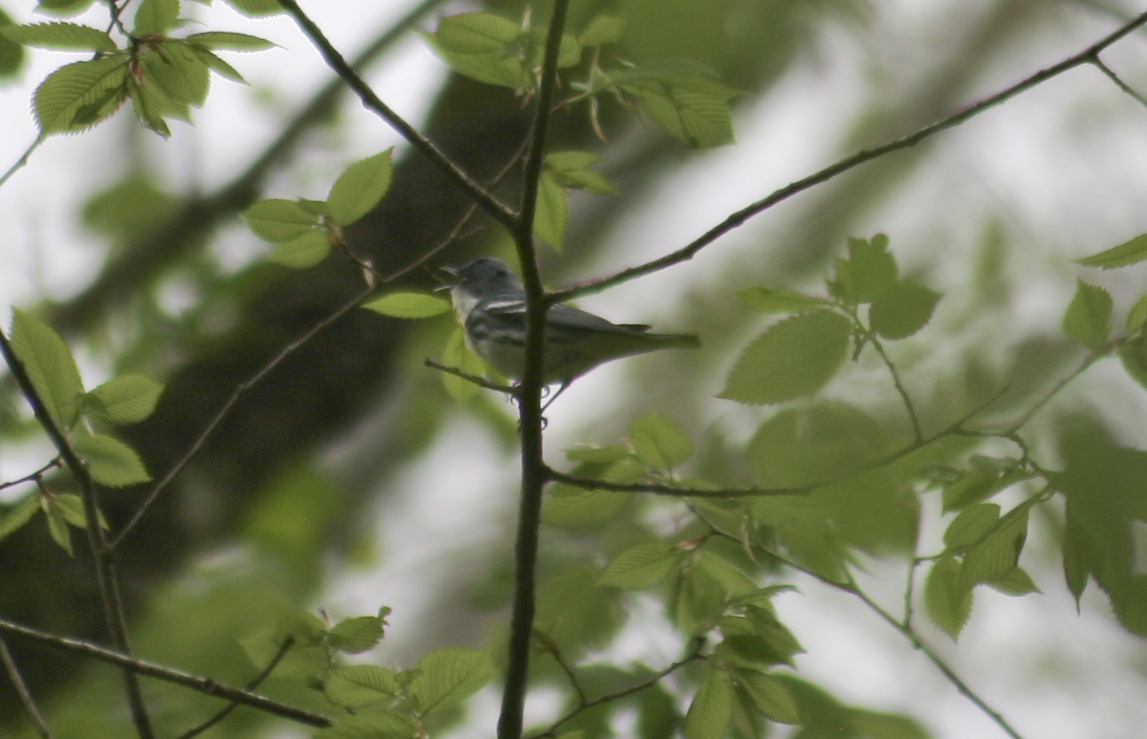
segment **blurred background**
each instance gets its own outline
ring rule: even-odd
[[[387,636],[370,661],[403,668],[437,645],[491,643],[504,629],[518,482],[514,409],[495,394],[458,404],[422,360],[441,357],[452,319],[409,322],[356,310],[320,333],[247,392],[120,555],[138,655],[239,684],[254,674],[235,644],[298,608],[323,609],[334,618],[393,608]],[[636,418],[657,410],[691,430],[698,448],[736,450],[774,409],[743,407],[715,398],[740,348],[766,325],[735,294],[759,284],[817,294],[848,237],[887,233],[903,272],[945,294],[923,334],[891,350],[932,431],[967,413],[985,376],[1025,397],[1070,372],[1083,355],[1058,328],[1078,276],[1112,291],[1118,316],[1145,290],[1141,267],[1099,274],[1070,263],[1147,231],[1147,108],[1085,65],[907,151],[864,165],[748,221],[685,264],[578,301],[612,320],[702,335],[703,351],[638,358],[605,367],[575,384],[550,410],[545,442],[552,463],[576,443],[613,444]],[[388,275],[446,239],[469,203],[430,166],[342,89],[291,19],[243,17],[227,5],[186,2],[188,26],[255,34],[278,45],[267,52],[222,54],[245,76],[247,87],[215,77],[208,103],[166,140],[142,129],[127,110],[92,131],[46,140],[0,190],[0,305],[39,310],[77,352],[88,388],[119,372],[142,372],[168,384],[155,415],[122,431],[157,477],[171,467],[241,382],[362,287],[359,268],[335,257],[310,270],[293,271],[264,261],[271,247],[250,234],[238,214],[258,197],[322,197],[350,162],[395,146],[396,180],[383,204],[349,233],[350,245]],[[746,204],[855,151],[899,137],[1078,52],[1146,8],[1131,2],[836,0],[598,0],[575,3],[573,26],[606,9],[627,21],[619,55],[638,61],[687,58],[706,64],[735,89],[735,145],[694,152],[618,105],[602,105],[603,142],[593,134],[585,106],[557,114],[552,149],[593,149],[619,196],[573,195],[565,251],[542,254],[543,276],[552,288],[604,275],[679,248]],[[1023,562],[1043,593],[1018,599],[983,589],[957,645],[917,615],[921,629],[962,677],[1024,736],[1135,738],[1146,720],[1147,648],[1121,628],[1093,585],[1077,611],[1057,561],[1059,519],[1034,520]],[[415,31],[435,29],[436,16],[484,8],[518,20],[523,2],[329,2],[302,4],[316,22],[384,99],[480,180],[488,181],[520,147],[528,110],[511,92],[454,77]],[[1003,735],[900,635],[848,596],[797,575],[797,591],[777,597],[778,613],[803,644],[797,671],[849,703],[910,714],[941,739]],[[55,548],[41,526],[29,526],[0,543],[0,616],[87,639],[101,632],[88,564]],[[20,665],[49,707],[59,736],[121,736],[127,718],[107,713],[121,686],[104,669],[15,642]],[[1122,444],[1144,448],[1144,394],[1112,361],[1095,365],[1054,402],[1061,411],[1091,418]],[[37,137],[30,96],[47,73],[85,55],[30,48],[20,69],[0,83],[0,168],[16,163]],[[678,641],[649,603],[634,597],[604,658],[664,666],[681,655]],[[0,481],[24,476],[54,455],[7,380],[0,410]],[[860,366],[828,391],[881,416],[896,417],[897,398],[879,371]],[[1129,86],[1147,95],[1147,32],[1140,29],[1102,56]],[[511,254],[505,234],[478,218],[476,231],[439,253],[433,264],[459,264],[479,253]],[[875,558],[864,562],[862,582],[890,610],[901,606],[904,566]],[[301,730],[241,710],[209,736],[308,736]],[[498,692],[490,689],[448,736],[488,737]],[[156,687],[157,714],[195,717],[214,702]],[[543,557],[558,562],[588,534],[546,531]],[[0,735],[22,735],[10,689],[0,681]],[[110,492],[106,513],[122,524],[141,493]],[[17,24],[49,19],[11,0],[0,5]],[[389,287],[429,291],[430,275],[417,269]],[[105,28],[107,10],[97,7],[72,20]],[[1031,443],[1054,467],[1055,451],[1035,428]],[[938,546],[937,525],[920,533],[922,554]],[[538,721],[555,709],[543,694],[529,709]],[[28,493],[19,487],[0,490],[0,503]],[[285,699],[310,700],[280,684]],[[513,183],[496,188],[511,203]]]

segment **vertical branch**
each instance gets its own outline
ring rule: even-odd
[[[536,568],[543,488],[547,480],[543,454],[541,402],[543,384],[545,316],[550,304],[542,286],[535,253],[533,234],[538,188],[556,82],[557,63],[569,0],[556,0],[548,33],[535,110],[523,172],[522,202],[513,229],[526,295],[527,319],[526,324],[525,365],[519,395],[522,474],[518,528],[515,552],[515,583],[510,630],[508,664],[497,733],[498,739],[518,739],[522,736],[524,704],[527,690],[530,649],[535,611]]]
[[[130,655],[125,616],[116,578],[112,554],[103,530],[100,526],[96,486],[87,467],[71,446],[66,436],[52,418],[6,336],[0,331],[0,351],[39,423],[56,448],[65,465],[74,478],[80,491],[85,513],[86,525],[85,529],[110,642],[120,652]],[[134,723],[141,739],[152,739],[154,735],[137,676],[132,670],[124,669],[123,676]]]

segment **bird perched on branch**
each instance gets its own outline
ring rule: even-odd
[[[445,269],[454,279],[451,294],[455,314],[463,328],[467,346],[501,373],[512,379],[521,379],[524,370],[526,331],[526,294],[522,285],[501,259],[480,256],[460,268]],[[615,324],[596,315],[562,304],[555,304],[546,312],[543,348],[543,382],[548,385],[561,383],[558,392],[547,402],[546,407],[577,377],[606,362],[625,357],[664,349],[700,347],[700,340],[694,335],[650,333],[650,326],[638,324]]]

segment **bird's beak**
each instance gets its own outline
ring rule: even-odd
[[[437,291],[448,290],[458,283],[458,268],[450,266],[440,266],[434,268],[431,273],[433,277],[443,284],[434,289]]]

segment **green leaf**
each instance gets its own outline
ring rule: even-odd
[[[302,611],[283,617],[277,626],[273,642],[276,647],[283,644],[287,637],[292,638],[299,647],[314,646],[321,644],[325,638],[327,633],[326,625],[323,620],[308,612]]]
[[[343,708],[354,710],[368,707],[394,698],[400,691],[400,683],[393,672],[378,666],[364,664],[331,670],[323,684],[323,692],[331,702]]]
[[[714,667],[707,672],[687,712],[683,728],[684,739],[724,739],[732,714],[733,693],[728,674],[725,670]]]
[[[344,653],[355,654],[367,651],[375,647],[383,637],[383,620],[376,616],[360,616],[344,619],[337,624],[329,631],[329,640],[332,647]]]
[[[881,424],[860,410],[841,403],[820,403],[804,409],[787,409],[777,414],[760,426],[747,447],[746,456],[752,467],[756,481],[760,486],[785,488],[822,484],[850,476],[875,463],[888,451],[890,440]]]
[[[1000,506],[993,503],[980,503],[964,509],[951,523],[945,531],[943,539],[948,552],[961,553],[981,540],[997,523],[1000,517]]]
[[[969,588],[976,584],[995,582],[1003,579],[1015,569],[1026,539],[1028,522],[1028,511],[1033,501],[1029,500],[1010,511],[1005,515],[973,546],[965,554],[960,574],[962,583]]]
[[[77,366],[66,344],[52,328],[25,312],[14,309],[13,314],[11,338],[13,349],[23,365],[37,395],[55,424],[62,430],[68,430],[77,420],[80,396],[83,392],[83,387]]]
[[[410,719],[404,716],[394,714],[373,712],[339,718],[334,724],[315,735],[316,739],[409,739],[418,734]]]
[[[620,16],[608,15],[598,15],[592,19],[588,25],[577,37],[580,44],[584,47],[600,46],[606,44],[615,43],[621,39],[624,28],[624,21]]]
[[[281,4],[276,0],[226,0],[227,3],[243,14],[249,16],[260,16],[280,13],[284,10]]]
[[[467,348],[461,327],[450,333],[443,351],[442,364],[453,367],[474,376],[483,376],[486,371],[486,364],[482,359]],[[477,394],[479,387],[466,379],[447,373],[442,373],[444,385],[449,395],[459,402],[467,402]]]
[[[818,310],[795,315],[776,323],[759,336],[745,349],[730,372],[726,386],[719,397],[747,404],[772,404],[810,395],[824,387],[838,371],[848,352],[852,326],[850,320],[832,310]]]
[[[829,303],[826,299],[794,293],[765,286],[759,286],[738,291],[739,297],[752,309],[765,313],[799,313],[825,307]]]
[[[48,526],[50,536],[54,542],[70,556],[73,556],[73,551],[71,543],[69,526],[60,509],[56,507],[48,507],[46,511],[46,519]]]
[[[1128,312],[1126,323],[1126,329],[1129,333],[1134,332],[1147,325],[1147,294],[1143,294],[1136,302]]]
[[[1113,303],[1110,294],[1102,288],[1088,284],[1078,279],[1076,291],[1063,318],[1063,330],[1071,338],[1094,351],[1100,351],[1108,340]]]
[[[0,25],[0,36],[14,43],[30,46],[57,49],[91,50],[105,52],[113,52],[117,50],[116,44],[106,32],[99,29],[72,23],[55,22],[25,25]]]
[[[633,497],[631,493],[627,493],[596,489],[587,490],[569,485],[559,483],[550,487],[542,509],[542,520],[544,524],[565,528],[578,528],[596,525],[612,519],[622,511]]]
[[[40,495],[31,493],[0,517],[0,542],[27,523],[40,509]]]
[[[970,585],[962,581],[960,562],[952,557],[943,557],[934,563],[925,582],[924,595],[925,603],[929,616],[937,626],[955,640],[968,620],[971,612],[973,597]]]
[[[517,89],[524,88],[530,81],[530,74],[522,58],[522,41],[530,37],[519,25],[501,17],[484,13],[469,13],[442,18],[436,33],[425,35],[437,54],[456,72],[479,82]]]
[[[599,155],[582,151],[563,151],[549,154],[545,156],[543,173],[563,188],[570,189],[578,189],[597,194],[616,194],[616,189],[603,175],[588,168],[601,162]]]
[[[1147,234],[1141,234],[1124,243],[1093,255],[1076,260],[1076,263],[1084,266],[1108,269],[1132,265],[1147,259]]]
[[[93,4],[96,0],[39,0],[36,8],[37,12],[42,12],[61,16],[68,15],[74,15],[82,12]]]
[[[25,49],[19,44],[11,40],[4,35],[4,29],[13,27],[13,21],[9,15],[0,8],[0,79],[14,77],[20,70],[26,57]]]
[[[34,108],[37,122],[43,134],[81,130],[97,123],[113,114],[127,98],[127,81],[130,77],[127,57],[116,55],[93,60],[74,63],[61,67],[48,76],[34,94]]]
[[[1020,596],[1028,594],[1041,592],[1027,572],[1021,567],[1016,567],[1004,577],[987,583],[990,587],[1002,593],[1013,596]]]
[[[729,100],[736,96],[737,92],[709,78],[697,75],[670,74],[662,76],[655,72],[646,80],[625,82],[619,87],[637,98],[645,112],[671,135],[694,148],[707,148],[733,143],[733,133]]]
[[[311,267],[323,261],[329,253],[331,248],[330,237],[323,231],[316,229],[312,229],[293,239],[277,245],[268,256],[269,261],[288,267],[298,269],[303,269]]]
[[[209,69],[228,79],[246,85],[246,81],[238,71],[228,63],[209,50],[198,45],[193,44],[189,44],[188,48],[192,51],[199,60]]]
[[[763,672],[741,669],[734,673],[737,685],[749,698],[756,709],[769,719],[780,723],[793,724],[800,724],[800,713],[792,694],[782,682]]]
[[[180,7],[180,0],[142,0],[137,9],[132,33],[137,37],[154,36],[162,36],[173,28],[178,18]]]
[[[1136,339],[1121,346],[1118,353],[1121,363],[1128,375],[1142,387],[1147,388],[1147,334],[1143,334]]]
[[[286,242],[304,235],[318,225],[319,217],[295,201],[280,199],[269,199],[254,203],[243,212],[242,216],[254,233],[266,241],[273,243]]]
[[[488,651],[458,647],[448,647],[434,650],[420,661],[417,675],[410,683],[409,690],[411,698],[418,711],[423,714],[444,709],[460,702],[482,688],[495,677],[495,669],[493,661]]]
[[[101,434],[91,434],[77,437],[73,443],[76,453],[87,462],[92,477],[95,482],[108,487],[124,487],[149,481],[151,479],[139,457],[133,449],[117,439]]]
[[[131,374],[114,378],[94,389],[91,394],[100,401],[100,412],[114,423],[123,424],[139,422],[151,415],[163,390],[163,385],[143,375]]]
[[[166,104],[159,105],[160,112],[186,120],[190,118],[189,107],[201,107],[205,101],[210,88],[210,75],[208,67],[192,47],[182,41],[170,40],[157,43],[153,49],[143,56],[140,67],[143,73],[142,88],[150,91],[157,86],[162,93],[160,100],[166,99]]]
[[[74,527],[86,530],[88,521],[83,501],[77,494],[65,494],[47,497],[45,499],[48,510],[59,514],[65,522]],[[108,528],[107,522],[99,515],[99,526],[104,529]]]
[[[882,234],[878,234],[870,240],[852,238],[848,240],[849,259],[846,274],[841,276],[838,263],[838,282],[846,282],[846,296],[851,303],[869,303],[877,300],[897,284],[898,267],[892,254],[888,252],[889,238]]]
[[[668,471],[689,459],[693,453],[693,442],[674,421],[660,414],[651,414],[632,422],[629,431],[629,438],[639,459],[656,470]]]
[[[374,208],[384,196],[390,187],[392,172],[391,156],[393,149],[388,149],[381,153],[359,161],[349,166],[336,181],[330,191],[328,199],[329,215],[333,223],[345,227],[359,220]]]
[[[185,103],[178,103],[167,96],[157,84],[151,84],[146,87],[142,86],[133,75],[127,80],[130,99],[138,121],[146,128],[165,138],[170,137],[171,133],[164,118],[165,115],[187,119],[189,115],[189,106]]]
[[[972,458],[972,466],[945,484],[942,496],[944,512],[958,510],[986,499],[1028,477],[1026,473],[1018,467],[1018,461],[1006,458],[992,458],[978,455]]]
[[[276,46],[273,42],[256,36],[240,33],[215,31],[190,35],[184,39],[187,43],[208,49],[216,50],[249,51],[263,50]]]
[[[872,302],[869,315],[872,327],[882,337],[893,340],[906,338],[916,333],[928,323],[941,296],[924,285],[914,282],[898,282]]]
[[[436,295],[412,292],[396,292],[384,295],[367,302],[362,307],[387,316],[406,319],[418,319],[434,317],[451,311],[451,302]]]
[[[559,251],[562,249],[563,239],[568,220],[568,206],[564,190],[551,174],[543,171],[537,193],[534,229],[536,235]]]
[[[637,546],[624,551],[612,560],[598,579],[598,584],[622,588],[645,588],[662,582],[668,579],[678,566],[682,558],[682,553],[660,543],[651,543]]]

